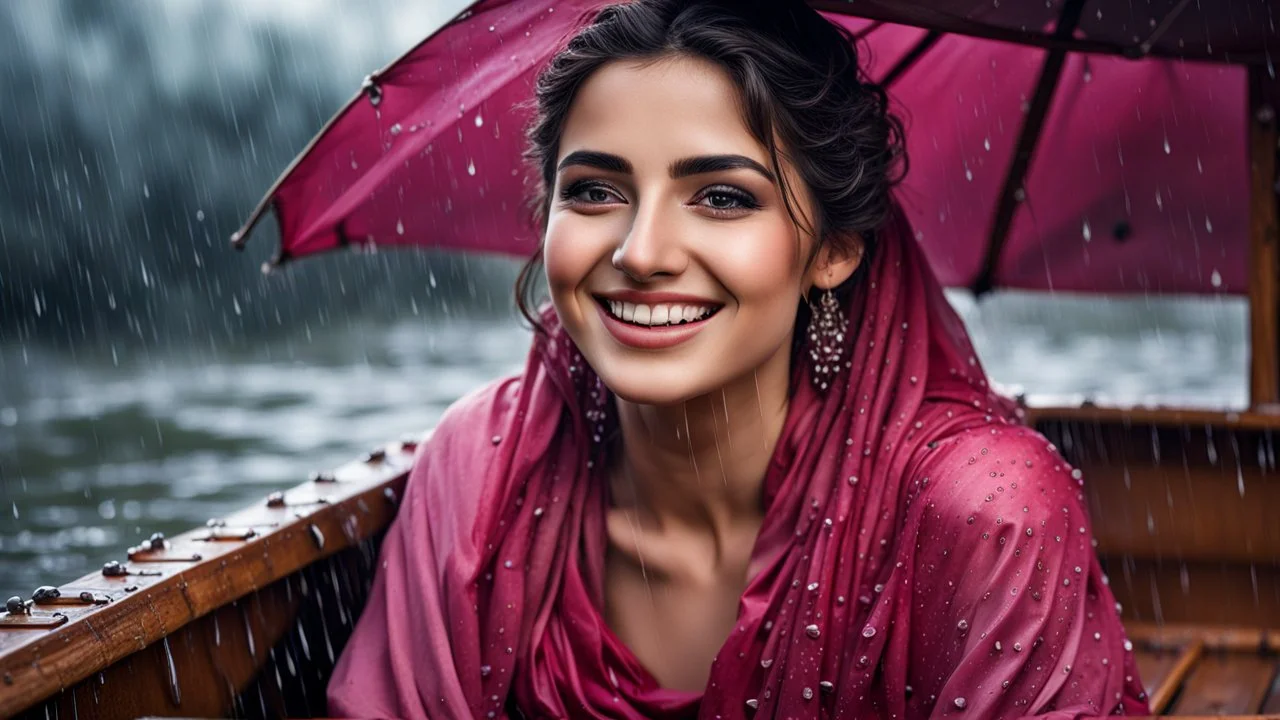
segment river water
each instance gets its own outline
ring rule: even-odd
[[[453,400],[472,388],[521,366],[530,337],[514,318],[434,318],[357,322],[342,328],[293,333],[227,350],[126,354],[102,349],[55,352],[17,343],[0,349],[0,596],[29,595],[37,585],[63,583],[124,555],[124,549],[156,531],[174,534],[261,499],[268,493],[306,480],[311,471],[340,465],[380,443],[429,428]],[[955,295],[993,379],[1028,392],[1033,402],[1164,403],[1235,408],[1246,403],[1246,312],[1240,300],[1114,302],[1037,297],[1005,297],[980,307]]]

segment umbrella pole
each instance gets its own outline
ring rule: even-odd
[[[1280,309],[1280,289],[1278,285],[1280,266],[1277,244],[1277,154],[1280,137],[1277,132],[1277,103],[1280,99],[1280,84],[1263,66],[1253,65],[1248,67],[1250,182],[1250,266],[1249,289],[1250,317],[1250,405],[1254,410],[1280,409],[1280,337],[1277,320]]]

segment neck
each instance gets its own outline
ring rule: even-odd
[[[616,399],[623,446],[612,481],[615,504],[634,513],[639,521],[661,531],[668,528],[710,533],[720,539],[730,536],[732,528],[761,516],[763,481],[787,415],[790,362],[788,341],[764,365],[714,391],[671,406],[644,405]]]

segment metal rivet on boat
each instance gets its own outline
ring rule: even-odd
[[[324,549],[325,537],[319,528],[314,524],[310,524],[308,527],[309,532],[318,549]]]
[[[378,448],[365,455],[364,462],[369,464],[378,463],[384,460],[386,456],[386,451],[382,448]]]
[[[266,503],[268,507],[275,508],[283,507],[286,505],[285,500],[284,493],[280,491],[276,491],[269,494],[266,499]]]
[[[12,615],[29,614],[29,609],[23,600],[18,596],[13,596],[6,601],[6,611]]]
[[[398,504],[398,499],[394,489],[388,487],[384,489],[383,494],[384,498],[391,504],[394,505]]]
[[[318,471],[312,473],[310,477],[311,481],[317,483],[337,483],[337,478],[333,473],[328,471]]]
[[[382,97],[382,91],[379,85],[376,84],[373,75],[368,75],[362,80],[361,88],[364,93],[369,99],[370,104],[376,107],[380,104]]]
[[[56,599],[60,597],[61,593],[58,588],[51,586],[39,586],[34,592],[32,596],[32,600],[38,602]]]
[[[161,550],[165,548],[166,542],[165,535],[161,532],[154,532],[149,539],[149,547],[153,550]]]
[[[135,585],[130,585],[125,587],[125,591],[128,592],[133,592],[137,590],[139,586]]]
[[[219,527],[226,527],[226,521],[222,519],[211,518],[206,521],[206,527],[214,528]]]
[[[118,561],[113,560],[105,563],[102,569],[102,574],[107,577],[121,577],[129,574],[128,570]]]

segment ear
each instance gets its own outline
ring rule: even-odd
[[[806,287],[815,287],[822,290],[833,289],[848,279],[862,263],[865,253],[865,245],[860,235],[855,234],[845,237],[848,250],[835,248],[831,243],[824,244],[820,249],[806,275]]]

